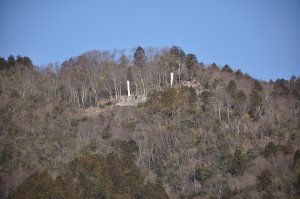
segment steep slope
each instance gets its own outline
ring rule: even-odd
[[[221,69],[214,64],[208,66],[198,62],[195,56],[187,56],[177,46],[156,52],[153,58],[134,66],[135,61],[126,56],[119,59],[102,52],[82,55],[65,62],[56,70],[51,65],[43,69],[34,67],[31,62],[20,57],[12,62],[4,59],[0,66],[1,85],[0,92],[0,194],[2,198],[71,198],[232,198],[290,198],[299,196],[300,157],[299,153],[300,139],[300,78],[292,77],[290,81],[280,79],[273,82],[258,81],[238,70],[234,72],[227,64]],[[147,101],[136,106],[120,107],[113,105],[126,94],[126,79],[131,81],[133,95],[147,95]],[[170,86],[170,72],[174,72],[175,76],[174,86]]]

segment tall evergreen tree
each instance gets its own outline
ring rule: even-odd
[[[183,62],[185,58],[185,53],[180,47],[176,46],[172,46],[170,50],[170,52],[171,56],[175,58],[177,60],[175,61],[182,62]]]
[[[145,52],[143,48],[142,47],[138,47],[135,52],[134,55],[134,62],[135,66],[142,67],[146,65],[147,59],[145,55]]]
[[[196,55],[192,54],[187,54],[186,56],[185,63],[188,70],[192,70],[198,63],[198,61]]]

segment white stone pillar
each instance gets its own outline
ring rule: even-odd
[[[127,81],[127,86],[128,96],[129,98],[131,94],[130,93],[130,83],[131,82]]]
[[[174,73],[171,73],[171,79],[170,84],[172,87],[173,81],[173,79]]]

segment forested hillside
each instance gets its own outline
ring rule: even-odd
[[[267,82],[255,79],[239,70],[234,71],[229,65],[219,66],[215,63],[207,65],[199,61],[194,54],[187,54],[178,46],[162,49],[137,47],[132,53],[121,51],[91,51],[70,59],[61,64],[49,64],[44,67],[35,67],[29,57],[11,56],[0,60],[0,198],[102,198],[237,198],[262,198],[266,199],[279,198],[299,199],[300,191],[300,78],[294,76],[289,80],[279,79]],[[116,107],[117,102],[127,96],[126,80],[131,82],[131,92],[133,96],[146,95],[148,100],[135,106]],[[170,85],[170,72],[174,72],[174,84]],[[95,110],[92,114],[86,110]]]

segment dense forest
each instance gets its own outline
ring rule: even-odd
[[[198,61],[194,54],[187,54],[178,46],[163,49],[138,47],[131,52],[119,50],[109,51],[91,51],[69,59],[61,64],[55,63],[40,67],[34,65],[29,57],[11,56],[0,60],[0,198],[20,199],[39,198],[71,198],[103,199],[132,198],[220,198],[224,199],[235,198],[264,199],[281,198],[297,199],[300,194],[300,77],[291,76],[290,80],[280,79],[268,82],[258,80],[239,70],[234,71],[229,65],[221,66],[214,63],[208,65]],[[126,80],[130,81],[132,97],[143,95],[147,97],[147,101],[136,106],[119,106],[115,104],[125,98],[127,94]],[[170,84],[170,72],[174,72],[174,84]]]

